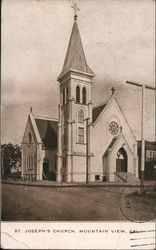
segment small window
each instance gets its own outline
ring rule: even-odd
[[[63,106],[65,106],[65,89],[63,89]]]
[[[99,175],[95,175],[95,180],[100,180],[100,176]]]
[[[84,128],[78,128],[78,141],[81,143],[85,142],[84,141]]]
[[[32,137],[31,133],[28,134],[28,139],[30,145],[32,142]]]
[[[82,91],[82,100],[83,104],[86,104],[86,88],[84,87]]]
[[[84,113],[82,109],[80,111],[79,109],[78,116],[78,122],[80,123],[84,123]]]
[[[78,85],[76,88],[76,102],[79,103],[80,103],[80,87]]]

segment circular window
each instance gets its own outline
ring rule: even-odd
[[[109,127],[109,131],[110,131],[112,135],[116,135],[118,133],[119,129],[119,125],[114,121],[112,121],[111,123],[110,121]]]

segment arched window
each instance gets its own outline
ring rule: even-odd
[[[80,103],[80,87],[78,85],[76,88],[76,102],[79,103]]]
[[[83,87],[82,94],[82,100],[83,104],[86,104],[86,89],[87,88]]]
[[[65,89],[63,89],[63,106],[65,106]]]
[[[30,145],[32,142],[32,137],[31,133],[28,134],[28,139]]]
[[[78,113],[78,122],[80,123],[84,123],[84,113],[82,109],[80,109]]]

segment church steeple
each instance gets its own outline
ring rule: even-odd
[[[86,60],[81,40],[77,22],[77,7],[74,3],[74,22],[70,39],[64,63],[62,71],[58,79],[60,83],[60,97],[59,112],[58,141],[58,175],[57,179],[60,179],[60,169],[62,168],[65,174],[65,177],[68,182],[74,181],[73,176],[73,171],[79,171],[74,168],[73,162],[80,161],[81,170],[85,171],[86,157],[85,159],[84,154],[79,152],[85,152],[86,136],[86,124],[85,119],[92,121],[92,99],[91,95],[92,81],[95,75],[89,67]]]
[[[93,77],[95,75],[91,69],[88,67],[83,48],[79,31],[77,21],[77,10],[79,10],[77,7],[77,6],[74,7],[74,22],[70,39],[66,55],[62,71],[58,78],[59,81],[67,72],[72,71],[77,71],[88,74]]]

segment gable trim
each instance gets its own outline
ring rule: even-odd
[[[26,129],[29,122],[30,124],[30,126],[33,131],[36,141],[38,144],[42,144],[42,142],[39,134],[35,120],[32,114],[29,114],[28,117],[24,133],[22,141],[22,144],[25,144],[24,139],[26,133]]]
[[[31,123],[32,123],[32,125],[34,132],[35,135],[38,143],[42,144],[42,142],[38,129],[33,115],[30,113],[29,115]]]
[[[109,147],[112,151],[113,150],[115,146],[121,137],[123,137],[124,141],[125,139],[126,144],[130,151],[131,151],[132,155],[134,155],[134,154],[129,145],[125,137],[122,132],[121,132],[114,142],[111,148],[110,147],[110,143],[106,150],[104,154],[107,154],[108,150],[109,152]],[[114,139],[113,137],[112,141]]]
[[[50,121],[55,121],[57,122],[60,121],[56,118],[42,117],[44,116],[40,117],[42,116],[34,116],[34,120],[37,119],[45,120]]]

